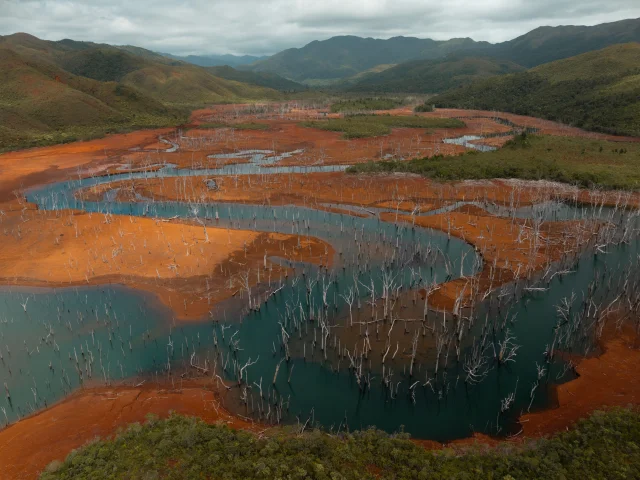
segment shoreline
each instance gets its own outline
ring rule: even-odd
[[[151,381],[139,386],[122,385],[82,388],[53,404],[0,430],[0,462],[10,474],[10,478],[33,478],[53,460],[63,460],[68,453],[97,437],[109,438],[131,423],[144,422],[149,413],[164,419],[172,412],[201,419],[208,423],[222,422],[230,427],[262,434],[280,427],[260,424],[230,413],[220,402],[220,389],[212,388],[214,380],[209,377],[183,381],[179,388],[169,388],[167,379],[160,384]],[[467,447],[475,445],[490,448],[506,445],[518,446],[530,439],[543,438],[571,427],[576,421],[598,410],[628,405],[629,394],[640,400],[640,379],[635,375],[634,362],[626,362],[627,368],[623,374],[624,381],[617,382],[610,393],[608,402],[600,403],[598,395],[594,395],[577,411],[565,392],[583,393],[594,389],[594,380],[619,366],[619,339],[610,334],[603,341],[604,350],[597,356],[581,359],[577,367],[580,377],[553,387],[559,391],[559,406],[523,415],[519,419],[523,427],[522,435],[499,438],[480,433],[443,443],[427,439],[412,438],[413,443],[430,450]],[[633,351],[634,361],[640,361],[640,351],[636,347]],[[11,463],[10,459],[22,457],[20,462]],[[627,328],[625,335],[631,334]],[[622,396],[620,392],[630,392]]]

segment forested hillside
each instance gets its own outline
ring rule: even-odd
[[[543,65],[525,72],[487,79],[470,85],[450,90],[430,100],[435,106],[505,111],[545,118],[587,129],[622,135],[640,135],[640,43],[630,43],[611,47]]]

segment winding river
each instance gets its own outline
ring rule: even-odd
[[[199,322],[181,323],[151,295],[116,285],[51,289],[24,287],[0,288],[0,372],[12,399],[4,411],[11,422],[48,405],[81,386],[127,381],[131,383],[165,381],[170,369],[174,383],[180,381],[180,374],[194,371],[190,364],[228,366],[223,376],[228,385],[235,385],[233,362],[260,361],[246,368],[247,398],[242,388],[233,388],[224,399],[226,407],[241,414],[256,417],[259,383],[270,408],[280,408],[283,422],[315,422],[328,429],[358,429],[372,426],[392,432],[402,428],[415,436],[443,441],[467,436],[474,431],[512,433],[519,429],[516,418],[524,410],[552,406],[548,385],[573,378],[563,361],[554,361],[532,402],[529,389],[537,377],[536,362],[542,364],[545,345],[551,342],[556,321],[556,304],[573,292],[586,291],[592,279],[604,271],[621,271],[640,251],[637,235],[630,243],[610,247],[607,255],[584,254],[572,273],[554,278],[545,292],[520,295],[508,314],[512,331],[521,346],[515,364],[491,368],[483,382],[472,386],[465,384],[462,364],[452,353],[434,383],[434,337],[428,333],[420,338],[420,351],[413,375],[408,374],[406,347],[384,368],[394,368],[394,396],[384,384],[379,360],[368,361],[369,386],[359,386],[347,360],[336,354],[326,360],[317,346],[310,352],[319,328],[313,319],[293,325],[290,312],[292,305],[310,312],[322,305],[322,282],[332,280],[326,294],[331,300],[332,321],[338,323],[348,316],[346,302],[341,296],[348,288],[373,283],[377,292],[381,292],[383,271],[396,275],[406,289],[416,287],[415,278],[430,283],[474,274],[483,263],[470,245],[441,232],[385,222],[372,215],[364,218],[292,206],[266,206],[231,204],[186,204],[178,202],[113,202],[109,196],[98,202],[80,201],[73,195],[78,189],[121,180],[179,176],[302,173],[343,170],[343,166],[282,167],[269,151],[250,151],[250,163],[201,170],[177,169],[170,165],[154,171],[136,172],[58,183],[31,190],[26,198],[43,209],[76,208],[84,211],[164,218],[200,218],[215,226],[315,236],[330,243],[336,251],[331,274],[309,265],[296,265],[296,274],[287,279],[281,291],[263,304],[259,311],[248,312],[236,297],[218,304],[210,316]],[[362,339],[361,333],[337,328],[328,343]],[[291,337],[291,360],[284,363],[281,342],[283,324]],[[515,401],[508,411],[500,414],[500,401],[513,392]],[[561,204],[562,217],[578,216],[578,208]],[[401,317],[415,317],[421,309],[408,305]],[[430,312],[429,323],[446,321],[441,312]],[[469,327],[469,338],[475,337],[482,328],[482,321]],[[483,307],[487,316],[496,314],[489,304]],[[472,344],[468,341],[460,358],[468,354]],[[307,293],[308,278],[318,279]],[[360,286],[361,301],[366,303],[366,291]],[[411,335],[406,332],[406,345],[411,345]],[[280,374],[272,381],[279,364]],[[520,216],[535,214],[522,210]]]

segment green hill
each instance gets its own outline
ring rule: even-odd
[[[403,63],[378,73],[368,75],[347,90],[353,92],[392,93],[438,93],[453,87],[469,84],[478,79],[489,76],[498,75],[522,71],[523,67],[509,61],[498,60],[490,57],[469,57],[454,55],[444,59],[434,60],[416,60]]]
[[[122,129],[175,125],[185,121],[187,112],[166,105],[125,84],[114,82],[102,82],[73,75],[52,65],[22,58],[18,53],[0,47],[0,150],[71,141],[82,138],[87,138]]]
[[[70,40],[55,42],[43,41],[26,33],[0,37],[0,150],[55,143],[94,137],[108,132],[137,128],[177,125],[187,120],[189,109],[213,103],[281,98],[281,94],[275,90],[216,77],[200,67],[169,59],[140,48],[128,46],[122,48]]]
[[[384,82],[389,82],[389,91],[400,91],[406,87],[395,82],[403,73],[420,76],[429,74],[425,84],[439,86],[443,85],[442,74],[446,80],[455,76],[458,69],[465,75],[466,70],[490,73],[496,70],[496,65],[487,65],[488,58],[493,58],[506,65],[517,64],[528,68],[542,64],[618,44],[640,41],[640,19],[630,19],[593,26],[576,26],[540,27],[512,40],[497,44],[478,42],[465,38],[442,41],[409,37],[396,37],[385,40],[352,36],[340,36],[321,41],[314,41],[301,48],[288,49],[246,67],[254,71],[269,71],[307,85],[322,86],[338,85],[348,79],[350,84],[357,80],[357,75],[380,66],[396,65],[415,60],[438,60],[455,53],[467,57],[483,58],[484,65],[477,60],[475,65],[432,65],[427,62],[421,67],[420,62],[404,66],[380,79]],[[412,80],[411,85],[418,89],[423,82]],[[461,78],[459,83],[463,84],[465,80]],[[448,68],[454,69],[450,74]]]
[[[236,67],[250,64],[268,57],[265,56],[240,55],[242,56],[228,54],[220,55],[197,55],[179,56],[166,53],[162,53],[162,55],[168,58],[185,62],[203,67],[226,66]]]
[[[574,56],[591,51],[602,49],[612,45],[633,42],[640,42],[640,19],[628,19],[620,21],[591,26],[562,26],[552,27],[546,26],[537,28],[526,34],[509,41],[492,46],[490,55],[510,60],[527,67],[531,67]]]
[[[248,84],[270,88],[280,91],[292,92],[303,91],[307,89],[307,87],[299,83],[289,80],[274,73],[268,72],[255,72],[243,70],[239,70],[227,65],[223,66],[219,66],[207,67],[206,70],[213,75],[220,78],[237,81]]]
[[[471,85],[450,90],[430,100],[438,107],[468,108],[505,111],[554,120],[591,130],[615,134],[640,136],[640,43],[631,43],[615,46],[542,65],[528,71],[479,81]]]
[[[292,48],[252,64],[249,68],[254,71],[269,71],[302,83],[311,83],[318,80],[329,80],[336,81],[347,78],[382,64],[395,64],[417,58],[440,58],[456,50],[473,47],[477,43],[470,39],[454,39],[447,41],[439,41],[406,37],[396,37],[386,40],[348,36],[340,36],[321,41],[314,41],[301,48]]]

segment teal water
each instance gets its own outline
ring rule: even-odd
[[[545,352],[559,335],[564,350],[582,351],[593,343],[586,322],[570,322],[557,329],[557,304],[574,294],[571,313],[580,312],[583,295],[597,277],[618,278],[640,252],[637,235],[632,235],[630,243],[609,246],[607,255],[586,253],[570,268],[574,273],[554,277],[545,292],[524,292],[524,285],[511,285],[480,306],[466,324],[458,355],[452,340],[446,363],[444,349],[435,372],[437,339],[457,332],[455,319],[430,310],[425,322],[398,324],[394,339],[399,346],[397,356],[381,365],[388,320],[377,337],[372,328],[368,335],[374,351],[364,362],[360,386],[343,348],[347,348],[352,356],[365,339],[362,326],[349,327],[348,306],[340,296],[358,284],[362,309],[356,313],[357,321],[369,320],[366,286],[373,282],[378,297],[382,291],[383,275],[394,275],[403,288],[395,313],[401,319],[422,318],[422,305],[412,305],[410,288],[474,273],[482,264],[469,245],[438,232],[383,222],[376,218],[359,218],[305,208],[220,204],[144,203],[80,202],[72,195],[78,188],[128,178],[202,174],[168,167],[164,170],[82,180],[46,186],[29,192],[28,198],[46,209],[69,208],[143,216],[197,218],[213,225],[316,236],[330,242],[337,252],[332,272],[305,265],[296,265],[296,274],[256,312],[247,312],[243,301],[233,298],[216,306],[211,317],[195,323],[181,324],[151,296],[115,285],[52,290],[28,288],[0,290],[0,374],[11,395],[11,402],[0,400],[10,421],[50,404],[80,386],[119,382],[179,381],[180,377],[197,373],[191,364],[219,373],[232,388],[224,398],[227,408],[261,420],[305,423],[308,419],[330,429],[377,427],[391,432],[403,428],[416,436],[444,441],[465,436],[472,432],[513,433],[519,428],[515,420],[522,411],[550,406],[549,384],[572,378],[571,368],[557,358],[547,363]],[[520,347],[515,362],[500,366],[489,360],[485,379],[478,384],[465,383],[464,363],[484,334],[494,346],[504,339],[507,327]],[[541,215],[566,218],[583,214],[579,208],[563,204],[537,212],[518,211],[518,215]],[[419,332],[413,375],[409,375],[411,346],[415,332]],[[331,327],[325,354],[321,349],[322,322]],[[244,369],[242,387],[237,387],[237,371],[250,359],[257,362]],[[599,286],[598,295],[606,300],[616,288]],[[513,393],[513,403],[501,413],[501,401]],[[393,369],[390,391],[382,376]],[[323,283],[327,286],[328,308],[323,307]],[[256,165],[246,164],[242,173],[255,173]],[[239,174],[237,170],[225,168],[215,174]],[[626,214],[606,211],[617,222]],[[547,368],[539,380],[536,364]],[[274,385],[273,379],[277,364],[281,366]],[[283,327],[290,340],[284,346]],[[535,381],[538,385],[532,398],[530,392]],[[604,215],[592,208],[588,215]]]

